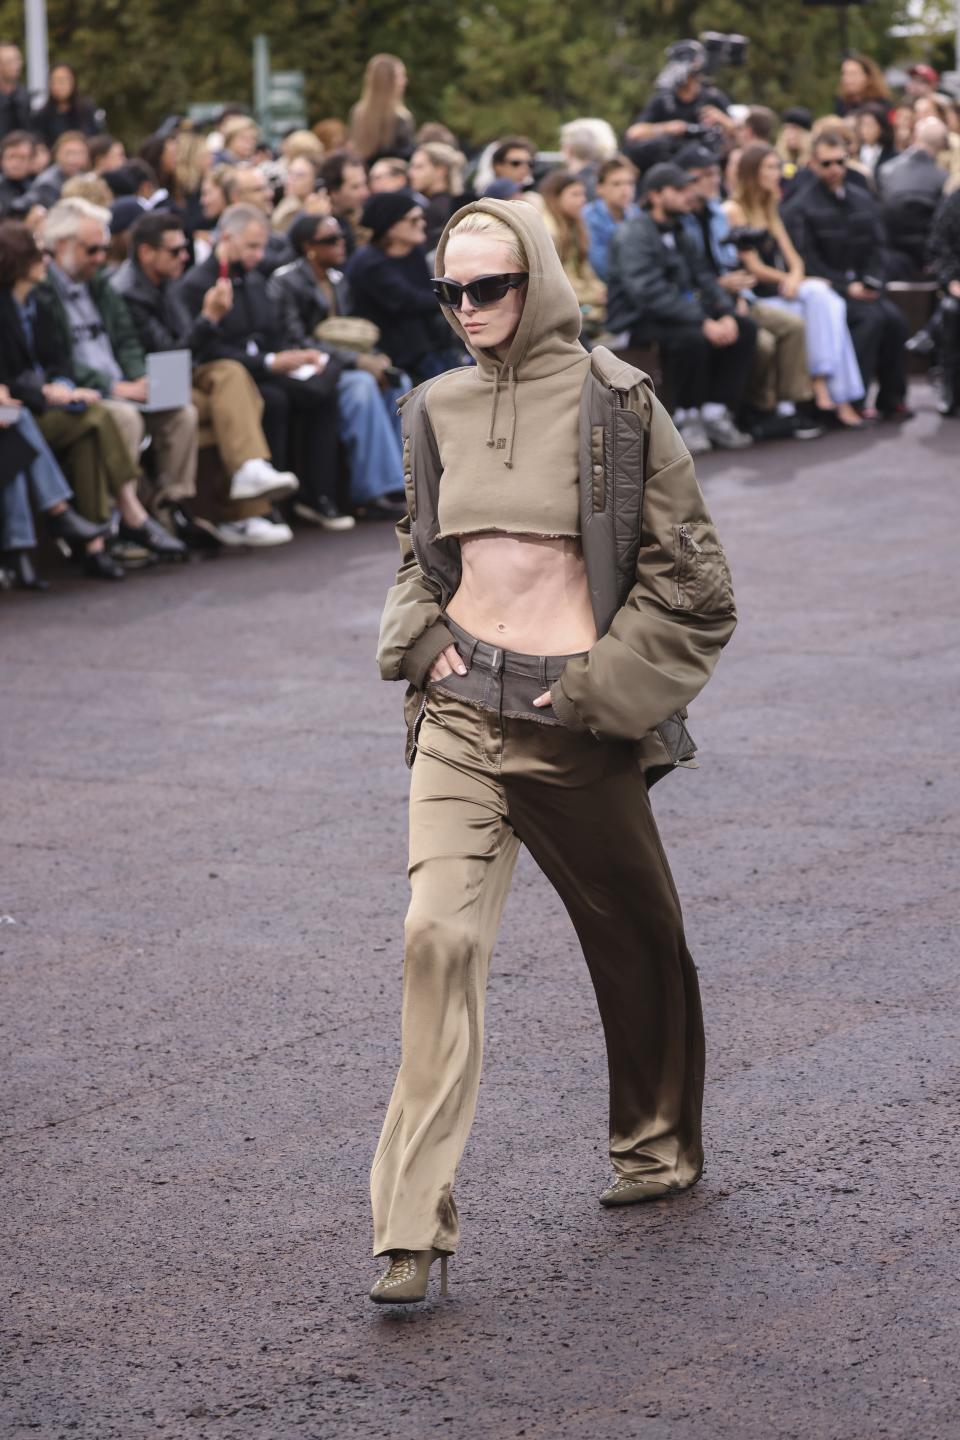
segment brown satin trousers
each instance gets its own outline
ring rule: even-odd
[[[405,928],[401,1063],[370,1175],[375,1252],[456,1248],[460,1229],[452,1186],[476,1108],[482,1057],[484,1001],[491,954],[519,848],[525,845],[560,896],[574,924],[594,985],[606,1041],[610,1081],[609,1148],[615,1172],[688,1186],[702,1169],[700,1123],[705,1058],[698,976],[685,944],[680,905],[650,807],[647,787],[631,745],[572,732],[530,703],[558,677],[567,657],[520,656],[480,644],[451,624],[469,673],[429,685],[411,781],[409,863],[411,898]]]

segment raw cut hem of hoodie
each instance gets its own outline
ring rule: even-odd
[[[488,525],[469,530],[460,530],[453,532],[439,532],[434,539],[441,540],[472,538],[482,535],[503,535],[526,536],[539,539],[582,539],[580,530],[552,531],[534,531],[524,528],[505,526],[492,527]]]

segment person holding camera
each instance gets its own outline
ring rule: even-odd
[[[813,181],[799,189],[783,206],[783,221],[808,275],[825,279],[846,302],[847,320],[864,386],[877,382],[876,410],[869,415],[892,420],[908,419],[904,347],[909,330],[897,306],[884,295],[886,272],[885,237],[878,203],[863,187],[846,183],[847,145],[842,134],[827,129],[814,140],[810,165]]]
[[[734,417],[743,404],[756,346],[756,327],[750,317],[737,314],[734,297],[720,285],[708,264],[683,233],[682,219],[689,211],[690,176],[676,164],[656,164],[644,177],[642,214],[622,224],[611,241],[607,324],[613,332],[629,331],[631,347],[641,348],[655,342],[661,349],[666,383],[675,400],[674,421],[691,453],[701,453],[715,446],[736,450],[752,444],[751,437],[737,429]]]
[[[807,358],[817,408],[842,428],[860,428],[863,424],[852,403],[863,400],[864,388],[848,324],[844,300],[822,279],[807,278],[804,263],[791,241],[779,213],[782,161],[776,150],[769,144],[754,144],[746,148],[739,163],[735,193],[724,207],[743,268],[751,275],[751,290],[763,306],[800,315],[805,323]]]
[[[734,138],[735,125],[729,114],[730,100],[722,91],[705,80],[706,52],[698,41],[683,41],[667,49],[668,63],[658,77],[656,91],[638,118],[628,127],[625,137],[630,157],[641,171],[649,167],[650,163],[671,157],[683,144],[695,139],[705,140],[719,151]]]

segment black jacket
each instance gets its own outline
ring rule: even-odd
[[[69,131],[78,131],[89,137],[100,133],[103,127],[94,103],[86,97],[76,96],[67,112],[61,112],[54,100],[50,99],[33,115],[31,123],[27,128],[41,135],[51,149],[58,138]]]
[[[19,400],[33,413],[40,414],[48,408],[42,392],[42,385],[59,377],[70,378],[70,356],[61,348],[59,333],[48,308],[37,305],[33,329],[33,348],[29,343],[21,322],[18,309],[9,290],[0,291],[0,382],[8,387],[13,397]],[[35,367],[38,363],[44,373],[37,375]]]
[[[396,365],[405,370],[416,369],[416,362],[431,351],[452,349],[454,343],[430,284],[430,276],[422,250],[418,248],[405,257],[389,257],[376,245],[366,245],[355,251],[347,264],[346,275],[352,291],[354,313],[372,321],[380,330],[380,345]]]
[[[847,184],[842,196],[835,195],[819,180],[791,196],[782,208],[782,217],[795,246],[802,258],[809,276],[827,279],[840,294],[845,294],[850,283],[868,277],[887,278],[886,238],[879,206],[874,198],[858,186]]]
[[[316,327],[331,314],[326,296],[317,283],[308,259],[302,258],[275,271],[267,282],[267,294],[275,308],[277,326],[283,338],[285,348],[331,348],[318,343],[315,334]],[[341,272],[332,270],[329,274],[335,295],[337,315],[350,315],[352,302],[348,284]],[[356,364],[353,352],[339,351],[347,364]]]
[[[28,93],[24,86],[17,86],[10,93],[0,90],[0,139],[11,132],[20,130],[31,131],[35,130]]]
[[[33,183],[32,179],[16,180],[0,176],[0,216],[19,218],[26,215],[30,207],[29,194]]]
[[[610,250],[607,324],[614,331],[648,332],[650,339],[659,337],[665,329],[683,326],[700,326],[705,318],[714,318],[733,312],[732,300],[719,285],[705,257],[698,253],[680,224],[662,229],[646,211],[619,226],[612,237]]]
[[[951,281],[960,280],[960,191],[955,191],[942,201],[935,216],[929,239],[928,252],[934,276],[940,286],[945,290]]]
[[[197,342],[197,348],[191,345],[196,364],[222,359],[238,360],[256,379],[265,379],[270,374],[264,363],[264,355],[285,349],[279,326],[276,308],[268,298],[266,277],[258,270],[247,271],[235,266],[231,273],[234,302],[231,311],[216,325],[205,322],[197,327],[205,294],[218,281],[219,263],[215,250],[202,264],[193,268],[170,287],[168,306],[173,318],[175,333],[192,336]],[[253,344],[253,351],[248,350],[248,342]]]
[[[153,284],[133,259],[127,259],[110,281],[112,288],[122,295],[133,318],[142,345],[146,353],[188,348],[195,354],[212,341],[213,323],[203,316],[193,317],[171,302],[172,285],[168,284],[161,288]]]

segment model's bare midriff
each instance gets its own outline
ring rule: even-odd
[[[517,653],[540,655],[567,655],[587,650],[595,644],[597,636],[588,590],[586,572],[579,539],[485,533],[461,537],[462,576],[460,585],[448,605],[447,612],[456,623],[480,640]]]

